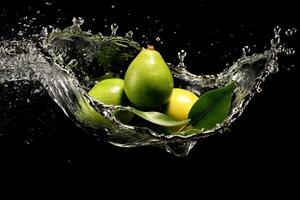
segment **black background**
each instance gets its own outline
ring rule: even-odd
[[[218,135],[198,143],[187,157],[182,158],[174,157],[163,150],[149,147],[127,149],[116,147],[98,140],[77,128],[52,101],[46,94],[42,97],[33,97],[32,103],[24,107],[23,112],[8,110],[9,118],[15,119],[8,122],[0,130],[4,133],[0,138],[0,161],[2,166],[22,168],[41,168],[45,167],[69,169],[79,167],[95,168],[102,173],[133,174],[142,171],[169,174],[172,170],[173,176],[184,175],[191,175],[195,176],[223,174],[229,177],[234,174],[256,179],[277,180],[281,178],[295,177],[299,159],[298,124],[299,101],[297,95],[299,83],[299,57],[297,52],[295,56],[283,59],[282,65],[287,66],[296,65],[290,70],[283,69],[277,74],[271,76],[262,86],[263,92],[257,95],[249,105],[244,113],[232,126],[232,131],[223,135]],[[299,28],[299,22],[296,3],[286,1],[279,3],[270,3],[258,1],[225,2],[211,1],[172,1],[168,2],[158,1],[94,1],[88,0],[78,3],[74,1],[49,1],[52,5],[47,7],[43,1],[18,1],[0,2],[2,11],[1,22],[1,37],[11,37],[15,34],[9,28],[18,27],[17,22],[22,16],[34,16],[36,10],[40,10],[44,15],[37,19],[36,24],[60,26],[62,28],[71,24],[72,16],[80,16],[87,20],[82,29],[90,29],[95,33],[99,31],[108,35],[110,31],[109,24],[116,22],[120,27],[117,33],[122,34],[129,30],[134,30],[134,39],[139,42],[143,41],[143,33],[148,38],[146,42],[154,43],[168,61],[177,63],[177,52],[181,49],[185,49],[188,54],[186,62],[190,70],[195,73],[216,73],[225,68],[225,64],[234,62],[241,54],[242,46],[249,45],[255,51],[261,51],[265,46],[269,47],[269,41],[273,34],[273,26],[278,25],[284,28],[295,27]],[[298,31],[296,37],[290,41],[289,45],[297,50],[299,39]],[[27,112],[36,112],[37,118],[26,119]],[[55,119],[46,123],[42,121],[49,115],[54,115]],[[162,44],[154,39],[158,36],[161,38]],[[42,127],[33,131],[29,127]],[[62,18],[59,22],[55,22],[57,17]],[[33,8],[28,11],[28,5]],[[1,120],[5,121],[3,115]]]

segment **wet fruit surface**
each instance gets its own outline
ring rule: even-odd
[[[154,108],[162,105],[168,102],[173,88],[173,78],[171,73],[167,65],[163,59],[159,52],[151,48],[140,51],[138,55],[132,62],[126,72],[124,80],[125,87],[124,85],[126,95],[131,102],[138,107],[147,108]]]
[[[179,88],[174,88],[168,104],[167,103],[166,114],[173,118],[177,120],[183,120],[188,119],[188,116],[189,112],[193,105],[198,99],[198,97],[193,93],[187,90]]]
[[[122,79],[114,78],[110,78],[112,79],[107,79],[103,80],[98,83],[87,93],[95,99],[105,104],[114,105],[121,105],[122,101],[125,96],[124,89],[124,82]]]

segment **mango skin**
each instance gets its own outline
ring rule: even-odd
[[[150,49],[143,49],[132,62],[128,68],[125,74],[124,83],[124,87],[127,98],[136,106],[142,108],[148,109],[158,107],[168,102],[172,92],[174,84],[173,76],[169,68],[162,57],[158,51]]]

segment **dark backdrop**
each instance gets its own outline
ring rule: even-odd
[[[253,179],[260,177],[256,172],[261,172],[266,179],[286,178],[296,172],[299,147],[297,136],[299,103],[296,96],[298,91],[299,57],[297,52],[296,56],[283,59],[283,65],[288,66],[296,65],[290,71],[282,70],[268,79],[262,86],[263,92],[257,95],[250,104],[242,116],[232,125],[232,131],[223,135],[217,135],[197,144],[187,157],[182,158],[174,157],[163,150],[149,147],[126,149],[116,147],[98,140],[77,128],[50,99],[47,94],[33,98],[32,103],[24,107],[23,112],[10,109],[8,118],[14,119],[7,122],[5,126],[1,127],[0,146],[1,166],[40,167],[47,166],[69,168],[86,166],[98,168],[101,172],[112,169],[116,173],[132,173],[141,169],[146,171],[153,170],[157,172],[161,170],[167,174],[169,170],[181,170],[175,174],[182,174],[185,170],[189,173],[196,175],[205,172],[209,175],[239,173]],[[154,43],[168,61],[177,62],[177,52],[181,49],[185,49],[188,54],[185,61],[193,73],[215,73],[224,69],[226,63],[232,63],[240,56],[242,47],[246,45],[252,46],[253,51],[261,51],[265,46],[269,46],[269,41],[273,34],[272,30],[275,25],[279,25],[284,28],[293,27],[299,27],[296,2],[286,1],[279,3],[270,3],[258,1],[223,2],[213,1],[170,1],[169,3],[155,0],[134,2],[128,1],[94,1],[88,0],[78,3],[74,1],[47,1],[52,5],[47,5],[41,1],[25,1],[19,2],[13,0],[0,3],[2,11],[0,24],[2,37],[12,37],[15,33],[11,32],[11,27],[19,28],[18,22],[22,16],[34,16],[38,9],[43,15],[36,20],[35,24],[58,26],[62,28],[71,24],[72,16],[81,16],[87,20],[82,29],[90,29],[95,33],[100,31],[104,34],[109,34],[109,24],[116,22],[119,26],[118,34],[123,34],[130,30],[134,30],[134,39],[140,42],[145,40],[142,35],[146,35],[146,43]],[[297,33],[297,38],[293,39],[290,45],[297,50],[299,38]],[[36,118],[24,119],[27,112],[36,112]],[[56,119],[45,123],[46,115],[54,115]],[[34,131],[29,127],[42,127]],[[0,120],[5,121],[7,116],[3,116]],[[19,94],[11,94],[12,99]],[[156,41],[156,37],[160,37],[161,41]],[[57,22],[57,18],[62,19]]]

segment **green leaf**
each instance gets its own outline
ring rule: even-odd
[[[145,120],[150,122],[161,126],[170,127],[182,125],[186,124],[190,121],[188,120],[177,121],[170,117],[162,113],[153,111],[145,112],[141,111],[131,107],[126,107],[128,110],[129,111],[144,119]]]
[[[214,128],[216,124],[221,123],[225,120],[229,113],[231,105],[232,95],[235,87],[235,83],[233,82],[224,87],[213,90],[206,93],[198,99],[198,101],[194,104],[189,113],[190,123],[194,128],[208,130]]]

